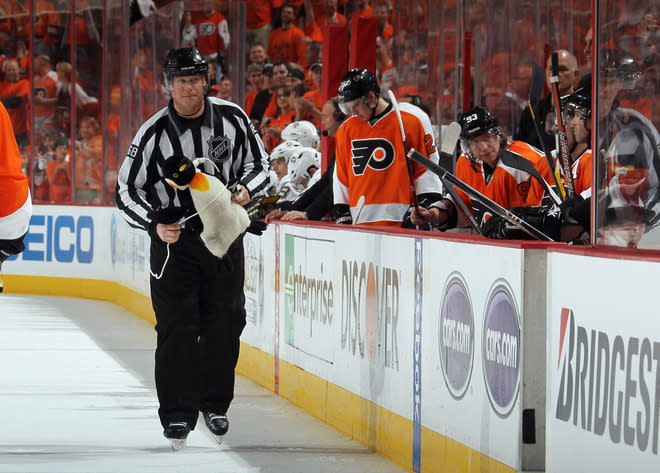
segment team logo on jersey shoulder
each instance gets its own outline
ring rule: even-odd
[[[225,136],[217,137],[211,136],[207,142],[209,147],[209,156],[212,161],[219,166],[229,159],[231,155],[231,143],[229,138]]]
[[[355,175],[363,175],[368,166],[375,170],[382,170],[386,169],[394,162],[395,152],[393,144],[388,140],[381,138],[369,138],[371,139],[352,140],[351,144],[352,150],[353,171]]]

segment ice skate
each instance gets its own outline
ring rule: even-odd
[[[164,430],[164,436],[171,441],[171,446],[173,451],[178,451],[184,448],[186,444],[187,437],[190,431],[190,428],[186,422],[170,422]]]
[[[227,416],[223,414],[217,414],[209,412],[203,412],[204,421],[211,432],[216,438],[216,440],[220,445],[223,441],[223,436],[227,433],[229,428],[229,424]]]

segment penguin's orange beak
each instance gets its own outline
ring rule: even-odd
[[[197,172],[195,176],[189,184],[190,188],[194,189],[200,192],[204,192],[209,190],[210,184],[207,177],[201,172]]]

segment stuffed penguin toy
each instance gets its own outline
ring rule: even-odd
[[[221,258],[227,251],[230,246],[241,234],[247,230],[251,222],[247,213],[241,205],[231,200],[231,192],[217,177],[203,173],[197,169],[194,162],[184,156],[175,156],[166,159],[163,169],[165,181],[174,188],[181,190],[189,189],[195,209],[203,224],[203,230],[200,236],[207,247],[214,255]]]

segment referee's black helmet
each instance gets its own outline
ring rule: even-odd
[[[172,78],[176,77],[196,75],[203,75],[206,79],[208,75],[208,66],[207,62],[201,53],[197,48],[191,48],[171,49],[168,53],[163,66],[163,71],[166,81],[171,82]]]

